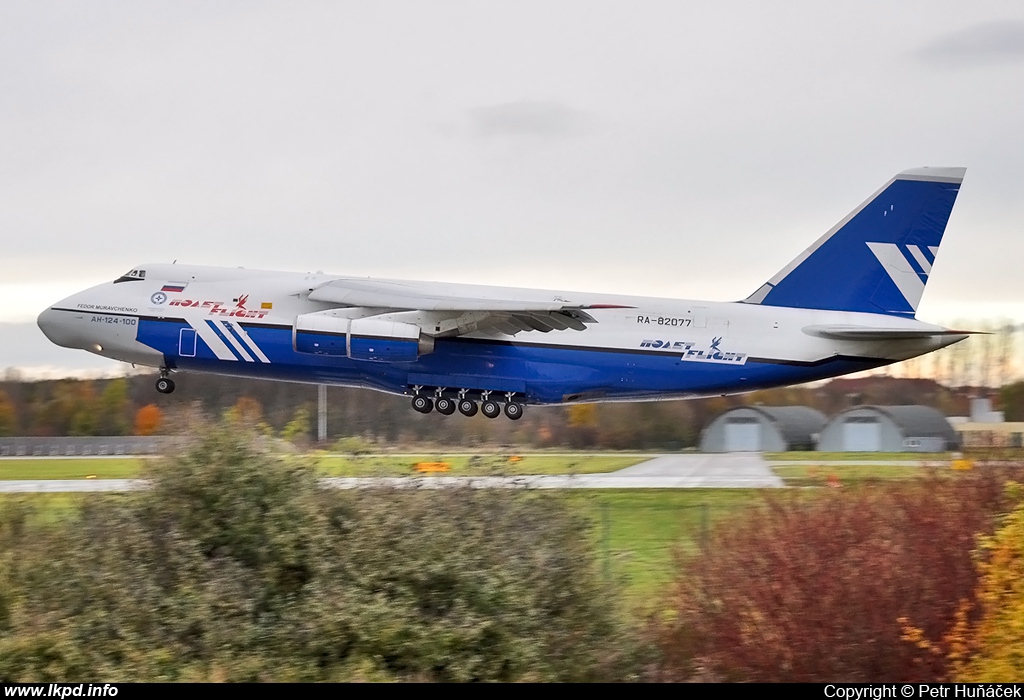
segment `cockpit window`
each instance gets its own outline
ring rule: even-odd
[[[134,269],[114,280],[114,283],[145,280],[146,270]]]

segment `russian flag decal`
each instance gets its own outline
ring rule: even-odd
[[[187,284],[181,284],[171,283],[169,284],[165,284],[161,289],[161,291],[166,292],[182,292],[186,288]]]

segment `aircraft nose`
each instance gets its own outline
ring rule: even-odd
[[[37,321],[37,325],[46,337],[52,341],[54,340],[53,333],[55,329],[57,312],[54,311],[48,308],[39,315]]]
[[[37,325],[45,336],[52,342],[60,346],[74,348],[76,347],[72,339],[72,334],[68,332],[67,323],[62,321],[67,319],[61,319],[61,312],[48,308],[41,313],[37,319]]]

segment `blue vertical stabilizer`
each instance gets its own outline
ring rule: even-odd
[[[748,303],[787,307],[890,314],[911,317],[916,312],[965,172],[965,168],[919,168],[899,173],[876,193],[744,301]]]

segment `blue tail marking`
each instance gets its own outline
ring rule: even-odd
[[[899,174],[744,301],[763,305],[913,316],[916,312],[965,172],[965,168],[917,168]]]

